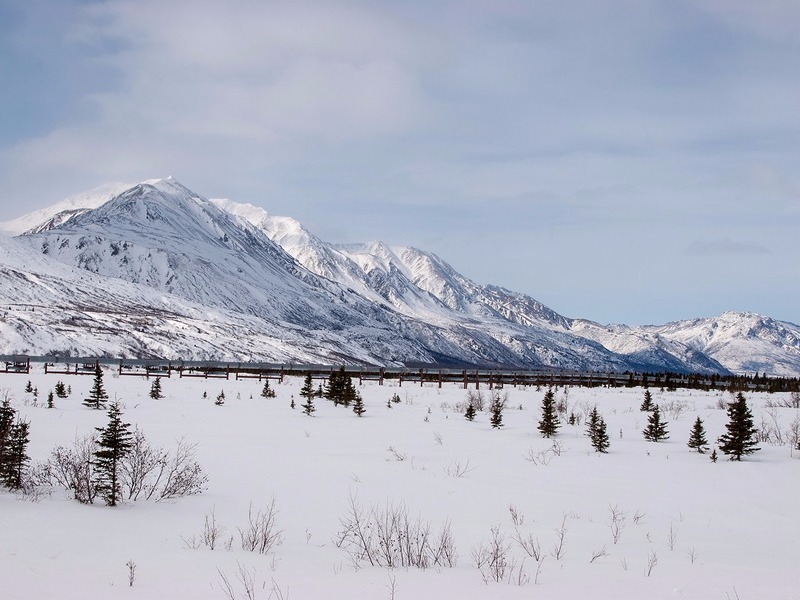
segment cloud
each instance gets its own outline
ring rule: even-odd
[[[0,185],[9,218],[109,180],[134,181],[171,174],[199,193],[259,204],[274,214],[295,216],[324,240],[378,238],[430,248],[476,278],[539,294],[539,286],[569,289],[569,273],[582,272],[581,282],[599,296],[614,297],[616,281],[585,266],[625,264],[633,273],[679,260],[682,253],[735,258],[771,247],[775,272],[800,260],[791,236],[797,225],[800,139],[800,82],[796,75],[798,9],[789,0],[665,2],[646,0],[553,2],[454,0],[434,2],[183,0],[107,0],[100,2],[41,0],[59,8],[57,13],[20,4],[26,29],[12,39],[28,41],[16,50],[0,38],[5,60],[19,63],[3,90],[29,90],[12,105],[25,106],[50,91],[33,128],[21,122],[0,132]],[[530,253],[549,265],[545,283],[512,264]],[[610,322],[625,317],[585,312],[586,316]],[[29,66],[57,64],[44,75]]]
[[[771,254],[770,250],[760,244],[746,241],[734,240],[727,238],[718,239],[696,240],[685,249],[685,253],[692,256],[755,256],[767,254]]]

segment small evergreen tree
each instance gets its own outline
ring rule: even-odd
[[[569,425],[575,425],[576,423],[576,416],[574,412],[570,412],[569,418],[568,421]]]
[[[312,375],[309,371],[305,377],[304,383],[300,391],[300,395],[306,399],[311,400],[316,394],[313,385]]]
[[[605,421],[599,414],[595,405],[587,418],[587,434],[590,439],[590,442],[595,451],[601,453],[606,453],[610,445],[609,437],[607,434],[607,427]]]
[[[214,403],[215,405],[220,406],[224,405],[226,398],[224,391],[223,389],[218,395]]]
[[[643,433],[644,437],[647,441],[658,442],[669,438],[666,423],[661,420],[659,405],[653,405],[653,409],[648,419],[648,424]]]
[[[309,395],[305,396],[306,398],[306,403],[300,405],[303,409],[303,413],[309,416],[312,416],[316,409],[313,403],[313,399],[314,395],[313,390]]]
[[[105,391],[103,384],[103,372],[98,362],[96,362],[95,373],[92,387],[88,398],[84,399],[83,404],[88,407],[98,410],[105,407],[105,404],[108,399],[108,395]]]
[[[296,406],[293,394],[291,397],[290,403],[290,407],[291,409],[295,409]]]
[[[607,434],[607,427],[604,419],[600,416],[597,423],[595,436],[592,441],[592,445],[596,452],[601,453],[607,453],[610,443],[609,437]]]
[[[474,405],[471,401],[468,401],[467,404],[464,415],[467,420],[471,422],[474,421],[477,412]]]
[[[276,398],[276,392],[270,387],[269,380],[267,379],[261,392],[261,396],[265,398]]]
[[[0,405],[0,481],[5,481],[5,474],[11,467],[11,439],[16,415],[16,411],[11,407],[9,399],[6,397]]]
[[[702,420],[698,417],[697,417],[690,434],[690,437],[687,445],[691,449],[697,450],[697,452],[702,454],[707,448],[708,443],[707,443],[705,431]]]
[[[649,389],[645,389],[643,402],[640,406],[640,411],[644,412],[648,412],[653,410],[654,405],[652,399],[652,395]]]
[[[503,426],[502,419],[502,413],[504,406],[504,402],[501,400],[499,395],[495,395],[492,400],[490,407],[490,423],[492,428],[499,428]]]
[[[33,393],[34,389],[31,381],[29,380],[28,380],[24,391],[27,393]]]
[[[65,385],[62,381],[58,381],[54,386],[56,396],[62,399],[66,398],[67,394]]]
[[[356,390],[354,389],[355,395],[352,401],[353,405],[353,411],[358,417],[362,417],[366,411],[361,394]]]
[[[743,394],[739,391],[734,402],[729,404],[727,411],[729,421],[726,425],[727,433],[718,438],[719,449],[725,454],[730,456],[730,460],[741,461],[741,456],[751,454],[761,449],[757,446],[757,430],[753,424],[753,416],[747,405]]]
[[[12,489],[17,489],[21,488],[23,483],[26,469],[30,459],[27,453],[27,448],[29,441],[29,423],[26,421],[18,420],[10,429],[6,446],[6,455],[2,463],[2,471],[0,471],[0,478],[5,485]]]
[[[716,449],[715,447],[712,451],[712,452],[710,455],[710,460],[714,463],[716,463],[718,458],[717,455]]]
[[[333,401],[335,406],[343,402],[343,397],[345,393],[346,381],[350,381],[350,379],[345,372],[344,365],[339,370],[331,373],[328,379],[326,387],[324,391],[324,397],[329,400]]]
[[[596,405],[595,405],[590,412],[586,423],[587,427],[586,434],[592,440],[596,434],[599,421],[600,417]]]
[[[53,409],[54,407],[54,393],[55,392],[51,391],[48,393],[47,402],[47,408],[49,409]]]
[[[543,398],[541,407],[542,411],[542,416],[537,429],[544,438],[549,438],[555,435],[560,425],[556,409],[555,396],[551,387],[545,394]]]
[[[353,383],[352,378],[348,375],[343,375],[342,382],[342,392],[339,403],[348,407],[359,399],[361,398],[361,396]]]
[[[109,420],[105,428],[95,428],[99,435],[92,463],[94,467],[95,487],[98,493],[104,500],[108,506],[116,506],[122,498],[120,475],[121,461],[128,452],[132,443],[132,434],[130,430],[130,424],[122,421],[122,411],[118,402],[113,402],[107,412]]]
[[[151,386],[151,389],[149,394],[152,399],[161,399],[163,398],[161,382],[161,376],[156,376]]]

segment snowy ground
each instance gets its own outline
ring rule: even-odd
[[[81,505],[59,490],[35,503],[0,491],[0,578],[3,598],[74,598],[83,600],[117,598],[226,599],[220,574],[229,577],[237,597],[247,597],[237,575],[240,568],[254,578],[256,598],[380,598],[413,599],[584,598],[647,599],[676,598],[762,600],[800,598],[800,458],[787,446],[769,446],[738,464],[722,458],[715,464],[685,447],[695,416],[703,417],[710,442],[724,432],[726,412],[714,406],[732,398],[727,392],[652,392],[669,422],[670,440],[656,444],[643,441],[642,389],[568,389],[569,408],[582,414],[595,403],[607,421],[612,446],[608,455],[594,454],[582,426],[563,425],[557,438],[562,454],[542,453],[553,445],[535,431],[544,390],[509,388],[503,429],[491,429],[485,412],[470,424],[459,412],[467,394],[459,385],[445,387],[366,383],[361,388],[368,411],[362,419],[319,398],[314,418],[300,412],[299,378],[276,384],[277,399],[263,399],[258,380],[163,379],[164,400],[149,399],[150,381],[136,377],[118,377],[109,371],[104,379],[108,392],[124,404],[125,420],[141,428],[151,442],[170,447],[181,437],[197,443],[198,458],[210,478],[207,493],[174,501],[129,503],[117,508]],[[402,502],[436,529],[449,520],[459,556],[456,568],[388,569],[355,564],[334,542],[351,495],[364,505]],[[65,444],[105,423],[106,414],[81,406],[93,378],[42,374],[37,366],[31,375],[0,375],[0,395],[6,390],[19,413],[31,422],[30,457],[43,461],[56,444]],[[284,541],[269,557],[241,550],[237,528],[245,526],[249,505],[264,507],[274,495]],[[473,562],[472,549],[489,540],[492,527],[499,527],[516,568],[511,582],[486,583]],[[189,549],[184,541],[199,533],[212,508],[232,549]],[[543,559],[529,558],[513,539],[512,507],[516,510],[519,534],[539,541]],[[747,395],[757,425],[769,416],[764,403],[785,399],[784,395]],[[43,400],[59,379],[72,386],[72,395],[48,411]],[[625,513],[617,544],[613,542],[610,506]],[[798,409],[775,409],[782,428],[798,417]],[[564,523],[563,555],[556,560],[554,546]],[[39,390],[37,406],[24,388],[29,378]],[[135,586],[129,587],[127,561],[137,563]],[[395,391],[403,400],[390,409],[385,405]],[[224,389],[227,402],[215,407],[213,400]],[[288,407],[293,394],[299,407]]]

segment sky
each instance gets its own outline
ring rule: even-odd
[[[564,315],[607,323],[656,324],[736,310],[755,312],[800,323],[800,8],[797,0],[563,0],[251,1],[157,0],[0,0],[0,220],[9,220],[108,182],[132,182],[171,176],[202,196],[250,203],[296,219],[327,242],[383,241],[433,251],[469,278],[529,294]]]

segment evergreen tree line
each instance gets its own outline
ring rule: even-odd
[[[752,413],[747,406],[746,399],[740,391],[733,402],[727,408],[728,420],[725,433],[718,438],[719,449],[732,460],[740,461],[741,457],[758,451],[757,442],[758,429],[754,426]],[[658,442],[669,439],[667,424],[662,418],[660,408],[653,400],[650,390],[646,388],[640,410],[649,413],[647,425],[642,433],[645,439],[652,442]],[[549,438],[556,436],[560,425],[554,391],[550,387],[542,398],[541,415],[537,429],[542,437]],[[588,415],[586,433],[595,451],[606,454],[610,445],[606,423],[595,406]],[[697,417],[686,446],[703,454],[709,448],[702,419]],[[498,394],[494,394],[490,408],[491,415],[490,422],[493,428],[502,427],[502,411],[503,405]],[[474,421],[477,412],[475,396],[470,394],[467,401],[464,416],[469,421]],[[575,424],[576,418],[573,412],[568,420],[571,425]],[[716,461],[716,450],[711,458]]]
[[[366,411],[362,396],[353,384],[352,377],[345,372],[343,365],[339,370],[331,373],[324,388],[314,388],[312,374],[307,372],[299,394],[305,399],[305,403],[301,404],[304,414],[312,416],[315,411],[314,398],[320,396],[332,402],[336,406],[343,406],[351,409],[359,417],[363,416]],[[294,408],[294,402],[292,398],[292,408]]]

